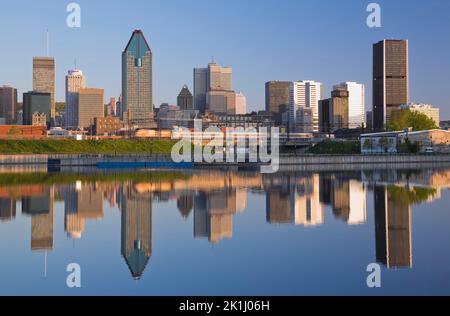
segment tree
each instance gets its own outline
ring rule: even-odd
[[[372,150],[373,148],[373,140],[371,139],[366,139],[364,142],[363,146],[365,150]]]
[[[403,109],[401,110],[394,110],[391,114],[391,118],[389,122],[385,128],[389,131],[401,131],[411,127],[415,131],[429,130],[438,128],[435,121],[426,115],[422,113],[416,111],[412,111],[408,109]]]
[[[389,141],[387,137],[383,137],[379,139],[379,145],[384,148],[385,153],[389,152],[388,151],[388,149]]]

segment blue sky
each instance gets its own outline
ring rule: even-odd
[[[331,86],[342,81],[358,81],[366,84],[367,108],[371,107],[371,82],[372,44],[384,38],[404,38],[410,40],[411,101],[432,103],[442,108],[442,118],[450,119],[450,18],[450,0],[389,0],[385,1],[341,0],[146,0],[77,0],[82,9],[82,26],[79,30],[66,27],[66,5],[72,1],[57,0],[16,0],[3,3],[0,24],[2,32],[2,48],[0,52],[0,85],[9,84],[18,88],[20,94],[32,88],[32,56],[45,55],[46,28],[51,32],[51,54],[57,58],[57,100],[64,100],[64,76],[68,69],[73,68],[75,59],[87,77],[88,86],[105,88],[105,97],[119,96],[121,88],[121,54],[134,28],[142,28],[154,52],[154,87],[155,105],[164,102],[175,103],[177,95],[184,83],[192,89],[192,68],[207,65],[212,57],[221,65],[234,67],[233,85],[235,90],[244,92],[247,96],[250,110],[264,109],[264,82],[271,80],[316,80],[325,83],[325,97],[330,93]],[[382,8],[382,28],[368,28],[366,7],[371,2],[378,2]]]

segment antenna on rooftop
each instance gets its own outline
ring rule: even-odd
[[[46,47],[47,57],[50,57],[50,44],[49,31],[47,28],[46,33]]]

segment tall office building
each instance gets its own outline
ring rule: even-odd
[[[17,89],[8,86],[0,87],[0,118],[4,118],[6,125],[10,125],[15,123],[17,114]]]
[[[289,89],[290,99],[290,132],[301,132],[306,133],[315,132],[319,132],[319,100],[323,100],[323,87],[322,83],[313,81],[301,81],[297,82],[292,82]]]
[[[355,82],[345,82],[334,86],[332,90],[344,90],[348,92],[348,128],[358,128],[365,125],[365,120],[366,116],[365,109],[365,88],[364,84],[360,84]]]
[[[398,109],[401,105],[409,103],[409,95],[408,40],[383,40],[373,45],[373,126],[375,130],[383,130],[390,117],[392,111]]]
[[[153,71],[152,52],[150,47],[141,30],[135,30],[132,35],[122,55],[122,98],[121,109],[124,120],[134,125],[141,127],[153,127],[154,123],[153,106]]]
[[[50,93],[51,99],[51,109],[50,118],[53,120],[56,114],[55,109],[55,59],[52,57],[33,57],[33,91],[37,92],[46,93]]]
[[[94,123],[94,119],[104,117],[105,112],[104,109],[104,89],[88,88],[84,88],[78,90],[78,115],[76,125],[79,128],[87,129]]]
[[[115,97],[111,97],[110,100],[110,102],[108,106],[108,115],[111,116],[117,116],[117,106]]]
[[[215,63],[210,63],[207,68],[194,68],[194,95],[195,109],[201,112],[210,111],[219,114],[235,114],[236,99],[236,95],[232,88],[232,68],[228,67],[222,67]]]
[[[51,93],[29,92],[23,94],[23,125],[32,125],[33,121],[33,115],[37,113],[38,114],[45,114],[46,116],[47,126],[50,126],[51,122]]]
[[[202,113],[205,112],[206,108],[206,95],[208,90],[207,87],[207,79],[208,69],[206,68],[195,68],[194,71],[194,108]]]
[[[81,70],[69,70],[66,76],[65,86],[66,90],[66,120],[65,124],[67,128],[77,128],[78,108],[78,93],[80,89],[84,89],[86,84],[85,76],[83,74]]]
[[[281,114],[289,110],[290,99],[289,92],[291,82],[285,81],[270,81],[265,84],[265,97],[266,111],[270,113],[274,114],[278,121],[281,122]]]
[[[177,98],[177,104],[180,110],[193,110],[193,96],[188,87],[186,86],[188,85],[184,85]]]
[[[243,115],[247,113],[247,99],[245,95],[241,92],[237,93],[236,92],[236,96],[235,103],[236,101],[235,110],[235,114],[238,115]]]
[[[319,121],[320,131],[324,133],[331,133],[336,131],[336,130],[349,128],[349,93],[346,89],[340,88],[340,90],[336,90],[332,91],[332,97],[329,99],[319,101]]]

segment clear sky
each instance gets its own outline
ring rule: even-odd
[[[32,89],[32,57],[46,54],[46,28],[51,32],[51,54],[57,61],[57,100],[64,100],[64,77],[68,69],[73,68],[75,59],[87,77],[87,86],[105,88],[105,98],[119,96],[121,89],[121,54],[133,30],[138,27],[143,30],[152,48],[154,55],[154,101],[157,106],[162,102],[176,103],[176,96],[185,83],[192,89],[192,71],[194,67],[205,66],[214,57],[215,61],[234,70],[233,82],[235,90],[244,92],[247,96],[250,110],[264,109],[264,82],[272,80],[318,80],[325,84],[325,96],[329,95],[332,84],[344,81],[358,81],[366,84],[367,108],[371,107],[372,44],[384,38],[410,39],[410,77],[411,101],[432,103],[442,108],[442,119],[450,119],[450,0],[389,0],[385,1],[341,0],[116,0],[78,0],[82,10],[82,28],[72,30],[66,26],[66,5],[72,1],[58,0],[15,0],[2,3],[0,24],[1,34],[0,67],[0,85],[7,84],[17,87],[20,94]],[[382,28],[368,28],[366,7],[371,2],[378,2],[382,8]]]

